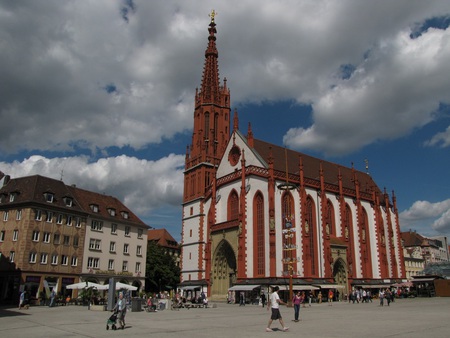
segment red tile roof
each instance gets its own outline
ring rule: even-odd
[[[178,244],[176,241],[170,234],[166,229],[151,229],[147,231],[149,232],[147,237],[148,241],[153,241],[157,242],[158,245],[169,248],[174,248],[178,249]]]
[[[271,153],[274,161],[274,170],[286,173],[286,156],[287,158],[287,167],[289,174],[299,176],[300,169],[300,157],[302,158],[304,174],[305,179],[311,179],[320,182],[320,165],[322,165],[324,180],[327,184],[338,186],[339,184],[338,177],[340,172],[344,189],[355,190],[355,185],[353,181],[354,174],[360,184],[361,192],[365,192],[369,193],[374,189],[377,194],[381,194],[380,189],[369,174],[347,167],[334,163],[310,156],[306,154],[282,147],[260,140],[254,138],[254,149],[267,164]]]
[[[421,246],[424,241],[424,237],[414,231],[409,231],[405,232],[401,232],[401,236],[403,243],[404,247],[406,247]]]

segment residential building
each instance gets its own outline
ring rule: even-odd
[[[411,281],[413,277],[421,274],[424,269],[425,265],[425,261],[422,253],[422,249],[419,247],[404,247],[404,254],[405,270],[407,281]]]
[[[85,243],[83,250],[83,262],[81,274],[81,279],[108,285],[109,278],[114,277],[118,281],[138,287],[138,290],[143,290],[145,285],[145,278],[148,226],[141,221],[134,213],[115,197],[84,190],[73,186],[67,187],[79,204],[89,215],[86,222]]]
[[[439,251],[436,255],[435,260],[436,258],[436,262],[446,262],[450,261],[450,253],[448,247],[448,240],[446,236],[433,236],[429,238],[431,239],[430,240],[434,241],[435,245],[437,246]]]
[[[187,148],[185,166],[182,225],[182,288],[189,289],[198,288],[207,291],[209,299],[223,299],[232,285],[255,286],[281,285],[284,289],[291,281],[295,286],[310,285],[339,289],[342,296],[354,286],[396,282],[405,278],[404,264],[396,197],[381,190],[368,173],[317,158],[257,139],[249,123],[246,136],[240,129],[237,110],[231,118],[230,93],[226,79],[220,84],[216,40],[216,23],[212,12],[201,85],[195,94],[192,144]]]
[[[0,190],[0,252],[9,257],[21,271],[21,279],[15,282],[14,288],[25,287],[32,296],[38,296],[40,292],[45,290],[47,294],[53,289],[64,295],[72,291],[66,290],[67,285],[81,281],[93,281],[106,284],[110,277],[143,288],[145,281],[145,266],[147,235],[147,226],[123,204],[115,198],[66,185],[61,181],[37,175],[12,179],[6,175]],[[111,242],[116,242],[116,250],[111,250]]]
[[[150,229],[147,234],[148,242],[155,242],[159,246],[163,248],[170,256],[172,256],[177,266],[181,265],[180,264],[180,255],[181,251],[180,247],[178,243],[166,229]]]
[[[444,262],[448,262],[449,258],[447,237],[442,236],[434,237],[426,237],[417,233],[418,232],[410,230],[406,232],[401,232],[402,244],[404,249],[405,265],[406,276],[409,281],[414,276],[421,275],[426,267],[434,264],[435,265]]]

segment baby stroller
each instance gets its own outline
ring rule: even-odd
[[[111,325],[112,330],[116,330],[117,328],[116,324],[117,322],[117,317],[118,313],[116,310],[108,319],[107,321],[106,330],[109,330],[109,326]]]

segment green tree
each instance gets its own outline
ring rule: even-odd
[[[154,242],[149,242],[147,248],[146,271],[146,292],[151,292],[168,291],[175,288],[180,282],[180,269],[176,264],[174,259],[166,250],[166,249],[158,245]]]

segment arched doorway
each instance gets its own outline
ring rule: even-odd
[[[211,299],[222,299],[226,297],[229,287],[235,282],[236,276],[236,266],[237,268],[236,258],[235,254],[230,244],[226,240],[222,240],[218,245],[214,253],[213,260],[213,265],[211,273]]]
[[[335,281],[338,285],[342,286],[342,288],[338,290],[340,294],[338,299],[342,300],[344,295],[348,295],[347,285],[348,285],[346,266],[345,262],[340,258],[335,261],[333,268],[333,277]]]

